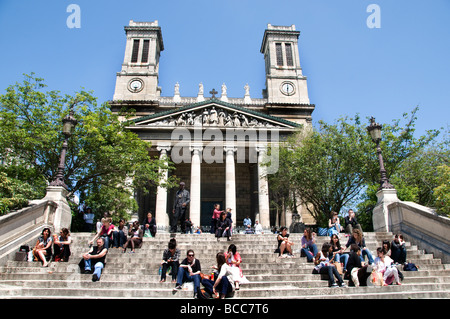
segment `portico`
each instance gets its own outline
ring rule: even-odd
[[[266,162],[272,164],[266,157],[269,145],[279,143],[280,135],[284,137],[299,126],[295,123],[279,119],[254,111],[249,112],[231,104],[211,98],[205,101],[160,114],[134,119],[134,125],[128,127],[143,139],[147,136],[159,136],[159,141],[152,140],[152,152],[162,160],[172,160],[176,168],[173,174],[186,183],[186,188],[190,193],[191,200],[188,211],[194,225],[209,226],[214,203],[221,203],[221,209],[231,208],[233,221],[240,223],[247,214],[260,222],[266,229],[270,227],[269,193]],[[144,201],[155,202],[155,215],[160,226],[169,226],[170,216],[173,207],[174,191],[160,186],[156,190],[156,196],[153,200],[149,195]],[[169,176],[166,170],[163,174],[163,180]],[[188,122],[188,118],[194,119]]]

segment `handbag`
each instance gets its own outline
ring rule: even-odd
[[[384,285],[383,274],[382,272],[381,272],[376,271],[372,272],[372,284],[375,286],[382,286]]]
[[[200,276],[201,280],[206,279],[210,280],[211,278],[211,276],[203,273],[200,273]]]
[[[343,275],[343,268],[341,263],[339,262],[334,262],[334,266],[335,266],[337,270],[340,275]]]
[[[152,236],[150,230],[151,229],[146,229],[144,233],[144,237],[148,237],[146,238],[150,237],[151,239]]]

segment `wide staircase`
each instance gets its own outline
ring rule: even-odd
[[[291,234],[290,238],[295,241],[294,258],[279,258],[274,252],[276,241],[274,234],[251,235],[235,234],[230,242],[223,238],[219,242],[210,234],[193,235],[176,234],[176,238],[183,260],[188,249],[193,249],[200,262],[204,273],[210,273],[217,252],[226,251],[230,243],[235,244],[243,259],[242,270],[250,283],[241,286],[240,290],[236,291],[233,298],[260,299],[268,298],[272,299],[353,298],[450,298],[450,265],[442,264],[440,260],[407,243],[407,259],[419,267],[419,271],[402,271],[404,278],[402,285],[337,288],[329,288],[327,280],[322,280],[320,275],[312,274],[313,264],[307,262],[305,257],[300,257],[300,242],[302,234]],[[92,275],[80,274],[78,264],[83,253],[88,250],[88,242],[94,235],[86,233],[73,233],[72,255],[69,262],[52,262],[48,268],[43,268],[39,262],[20,262],[11,260],[0,268],[0,298],[18,299],[23,298],[71,298],[133,298],[192,298],[193,291],[184,290],[174,293],[170,275],[165,283],[160,283],[159,269],[163,251],[167,246],[171,234],[159,234],[154,238],[145,238],[142,247],[133,254],[128,252],[122,253],[120,249],[111,248],[107,256],[107,263],[100,280],[92,283]],[[393,233],[365,233],[365,241],[375,259],[377,249],[385,239],[392,241]],[[319,249],[330,237],[317,237],[317,245]],[[340,234],[341,245],[347,242],[346,235]]]

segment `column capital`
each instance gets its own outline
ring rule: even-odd
[[[192,144],[189,149],[191,150],[189,151],[196,153],[196,152],[200,153],[203,149],[203,145],[199,144]]]
[[[167,153],[171,149],[171,145],[169,144],[158,144],[156,148],[159,152],[163,153]]]
[[[231,151],[234,155],[234,151],[235,152],[237,151],[237,147],[233,146],[229,146],[225,145],[224,148],[224,152],[227,154],[229,154]]]
[[[256,147],[256,151],[259,153],[266,153],[267,151],[267,146],[265,145],[257,145]]]

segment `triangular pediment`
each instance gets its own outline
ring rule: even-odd
[[[268,115],[263,113],[238,106],[215,99],[211,99],[206,101],[201,102],[179,108],[161,112],[146,116],[134,119],[134,127],[156,127],[160,128],[185,127],[207,127],[230,128],[269,128],[292,129],[299,127],[301,125],[281,118]]]

